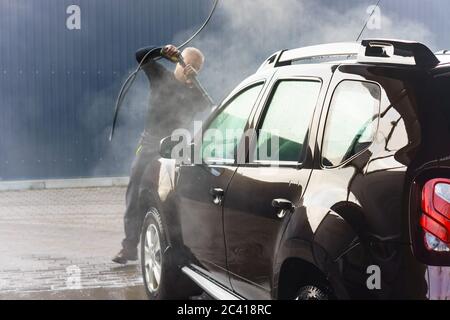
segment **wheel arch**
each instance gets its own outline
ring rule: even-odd
[[[343,266],[340,258],[352,250],[356,244],[362,241],[361,237],[365,228],[363,211],[357,204],[345,201],[341,201],[330,208],[312,207],[295,213],[292,217],[281,243],[274,272],[274,297],[285,297],[292,293],[283,286],[290,283],[285,279],[291,277],[291,272],[298,273],[305,272],[304,279],[313,279],[322,283],[327,282],[333,291],[334,296],[339,299],[348,299],[351,293],[346,287],[342,274]],[[307,217],[315,217],[321,221],[313,227]],[[305,237],[303,233],[307,230],[312,233]],[[308,224],[308,226],[299,226],[302,224]],[[295,271],[296,267],[299,271]]]
[[[283,257],[280,261],[274,275],[274,285],[272,297],[276,299],[289,299],[293,298],[299,288],[304,285],[318,285],[330,289],[333,296],[339,299],[348,299],[348,295],[339,278],[334,277],[334,275],[326,270],[322,269],[315,259],[313,251],[313,244],[299,239],[291,239],[283,245],[282,253]]]
[[[144,173],[139,190],[139,209],[146,214],[151,207],[155,207],[160,213],[162,222],[165,228],[165,236],[170,247],[176,247],[179,233],[173,200],[174,181],[175,171],[175,167],[172,162],[164,159],[160,159],[156,161],[153,161]]]

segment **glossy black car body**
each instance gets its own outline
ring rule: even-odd
[[[273,54],[257,73],[238,86],[204,124],[205,130],[235,97],[248,88],[262,84],[245,128],[259,130],[275,90],[281,81],[312,81],[320,84],[316,103],[308,123],[300,157],[297,162],[252,162],[247,154],[243,162],[176,164],[174,160],[162,158],[155,163],[152,175],[147,177],[149,187],[142,191],[141,203],[144,208],[155,207],[160,211],[171,250],[177,254],[179,267],[208,291],[208,282],[238,298],[255,299],[294,299],[299,288],[306,285],[326,285],[337,299],[450,299],[450,253],[431,253],[425,247],[419,221],[421,213],[421,191],[427,180],[450,177],[450,65],[434,60],[427,48],[419,44],[384,40],[383,44],[365,42],[365,59],[318,63],[313,62],[296,64],[294,60],[282,61],[283,52]],[[344,83],[352,85],[351,80],[374,90],[378,109],[371,125],[373,129],[370,140],[360,144],[336,164],[323,156],[327,125],[334,96]],[[393,46],[403,59],[407,59],[406,49],[415,60],[414,64],[389,60],[379,46]],[[367,282],[372,273],[371,266],[378,266],[381,276],[381,287],[371,289]],[[279,198],[292,204],[292,208],[281,212]],[[241,139],[239,147],[249,141]]]

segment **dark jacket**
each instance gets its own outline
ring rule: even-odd
[[[136,54],[137,61],[141,62],[147,52],[151,51],[142,67],[150,82],[150,105],[147,115],[145,131],[154,138],[161,139],[172,134],[175,129],[183,128],[187,129],[191,128],[194,120],[201,120],[194,117],[207,110],[210,106],[208,102],[197,88],[192,88],[187,85],[177,81],[173,73],[155,60],[161,56],[161,48],[153,47],[140,49]]]

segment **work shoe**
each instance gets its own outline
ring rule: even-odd
[[[131,249],[133,250],[127,249],[123,249],[111,260],[114,262],[120,264],[125,264],[129,261],[134,261],[138,260],[138,256],[137,249]]]

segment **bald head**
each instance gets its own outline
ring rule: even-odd
[[[202,69],[205,59],[204,55],[199,49],[192,47],[188,47],[183,50],[182,55],[184,61],[187,66],[191,66],[197,73]],[[185,83],[189,83],[188,79],[185,75],[185,71],[183,67],[178,63],[176,66],[174,73],[177,80]]]

